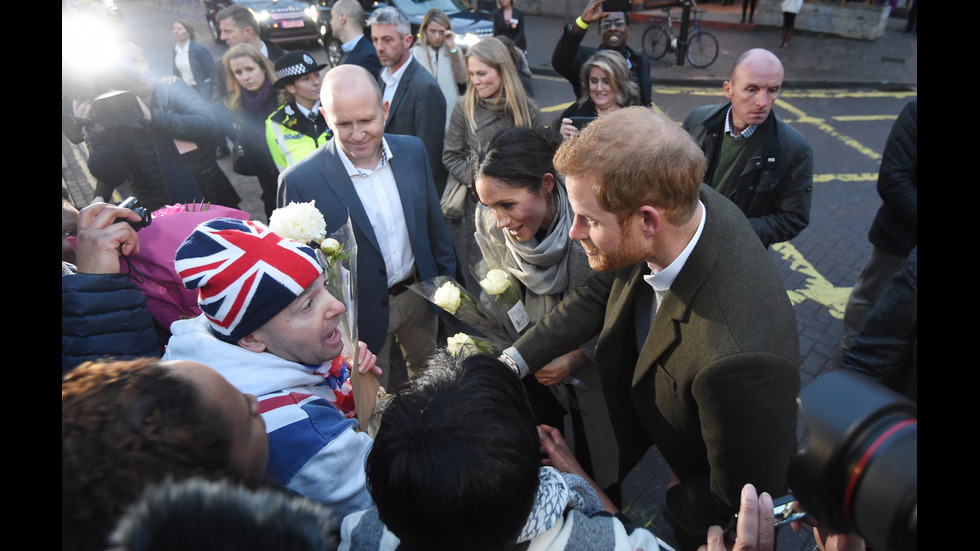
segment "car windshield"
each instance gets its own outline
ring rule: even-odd
[[[435,8],[442,9],[447,15],[451,15],[461,11],[469,10],[465,3],[460,0],[389,0],[389,2],[403,12],[409,17],[423,17],[430,9]]]

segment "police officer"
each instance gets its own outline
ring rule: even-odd
[[[266,136],[273,160],[281,171],[303,158],[328,141],[332,135],[320,110],[321,71],[325,68],[325,64],[317,65],[313,57],[303,51],[293,51],[285,54],[276,61],[275,66],[277,79],[272,86],[282,91],[285,102],[266,119]]]

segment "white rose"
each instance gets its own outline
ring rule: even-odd
[[[447,350],[454,355],[461,355],[465,350],[466,356],[477,351],[476,345],[472,338],[468,335],[460,332],[447,339]]]
[[[323,252],[329,256],[333,256],[341,252],[342,248],[341,244],[336,239],[328,238],[323,240],[320,247]]]
[[[435,304],[451,314],[454,314],[459,307],[461,302],[460,290],[450,282],[446,282],[435,291],[433,298]]]
[[[494,269],[489,271],[484,279],[480,281],[480,285],[487,292],[492,295],[499,295],[505,292],[510,286],[509,276],[502,270],[498,269]]]
[[[306,244],[313,242],[320,242],[326,236],[326,225],[323,215],[315,206],[315,200],[308,203],[291,203],[286,206],[275,209],[269,219],[269,229],[281,237],[291,239]]]

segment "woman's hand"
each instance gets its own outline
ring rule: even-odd
[[[368,350],[366,343],[359,341],[358,344],[358,371],[361,375],[371,372],[377,375],[381,375],[382,371],[380,367],[376,365],[377,357],[376,355]]]
[[[573,124],[571,118],[563,118],[561,121],[561,125],[559,130],[564,139],[569,139],[578,136],[579,131]]]
[[[543,385],[548,386],[559,383],[563,380],[573,371],[583,364],[587,358],[581,350],[577,349],[553,360],[535,373],[535,378]]]

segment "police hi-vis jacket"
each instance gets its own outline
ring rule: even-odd
[[[293,100],[280,107],[269,116],[266,121],[266,138],[272,157],[280,172],[310,154],[318,147],[324,144],[331,138],[332,134],[328,128],[323,116],[317,108],[316,119],[312,120],[302,114]]]

